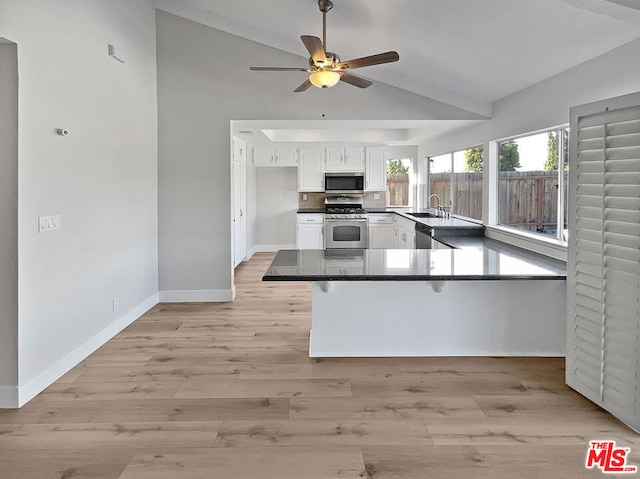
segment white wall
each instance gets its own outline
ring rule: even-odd
[[[0,33],[18,44],[19,68],[19,199],[18,221],[19,239],[19,403],[34,395],[149,306],[157,297],[157,108],[154,10],[148,0],[68,0],[52,2],[37,0],[3,0],[0,4]],[[61,214],[62,229],[38,234],[37,216]],[[126,64],[119,63],[107,56],[107,43],[113,43],[124,53]],[[72,133],[66,138],[56,135],[56,128],[67,128]],[[113,312],[112,298],[120,298],[120,310]]]
[[[329,90],[311,89],[299,95],[292,92],[305,79],[304,75],[249,71],[250,65],[295,65],[307,61],[302,57],[289,54],[158,10],[157,21],[159,137],[159,268],[161,292],[197,290],[212,298],[231,298],[232,279],[229,162],[230,120],[310,120],[333,119],[476,119],[476,115],[379,83],[364,91],[342,83]]]
[[[492,119],[478,122],[467,128],[462,128],[418,146],[421,157],[443,153],[485,143],[489,141],[531,132],[542,129],[568,124],[570,107],[640,90],[640,69],[638,65],[640,57],[640,40],[635,40],[610,52],[496,102]]]
[[[18,80],[17,49],[15,44],[0,40],[0,226],[0,300],[0,390],[0,405],[3,396],[12,392],[18,384],[18,210]]]
[[[298,208],[297,175],[297,168],[289,167],[257,167],[256,172],[256,212],[257,216],[255,237],[256,245],[271,245],[290,246],[296,244],[296,212]]]

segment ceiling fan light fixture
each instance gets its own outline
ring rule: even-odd
[[[340,80],[340,74],[336,72],[329,70],[317,70],[319,71],[312,72],[309,76],[309,81],[315,86],[319,88],[329,88],[335,86]]]

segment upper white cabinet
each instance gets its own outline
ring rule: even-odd
[[[324,192],[324,148],[320,147],[305,147],[299,149],[298,180],[298,191],[303,192]]]
[[[289,166],[294,167],[298,165],[298,149],[295,147],[254,147],[253,152],[253,164],[256,166]]]
[[[362,147],[325,147],[325,172],[365,172],[365,149]]]
[[[385,151],[384,147],[366,147],[365,191],[386,191],[387,185],[387,175],[386,168]]]

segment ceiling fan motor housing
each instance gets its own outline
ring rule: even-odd
[[[330,66],[328,67],[332,67],[340,62],[340,57],[336,54],[332,52],[326,52],[326,62],[315,62],[311,56],[309,60],[309,65],[312,67],[316,67],[320,68]]]
[[[326,13],[332,9],[333,7],[333,3],[329,0],[318,0],[318,2],[319,8],[321,12]]]

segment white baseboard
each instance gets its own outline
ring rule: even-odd
[[[246,256],[246,260],[249,260],[255,253],[266,252],[276,252],[282,249],[295,249],[297,248],[295,244],[264,244],[262,245],[257,245],[250,249]]]
[[[228,302],[233,301],[235,294],[233,288],[228,290],[167,290],[159,292],[159,298],[161,303],[180,302]]]
[[[159,302],[159,295],[156,293],[85,342],[31,379],[16,388],[8,387],[0,387],[0,408],[12,408],[21,407],[78,364],[145,313]]]

